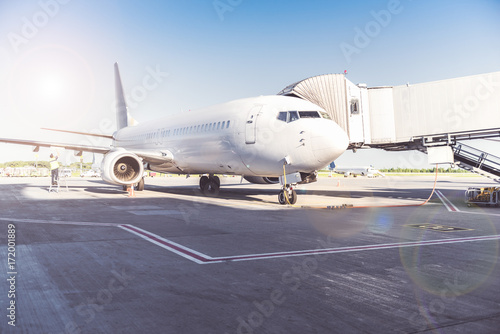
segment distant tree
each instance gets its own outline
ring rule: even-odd
[[[37,168],[49,168],[50,164],[48,161],[37,161],[39,162],[33,161],[9,161],[11,162],[0,163],[0,168],[5,168],[10,167],[14,168],[18,167],[33,166],[37,166]],[[83,163],[83,169],[91,169],[93,164],[89,163]],[[72,163],[70,166],[71,168],[78,169],[80,168],[80,163],[78,162],[76,163]]]
[[[72,163],[68,166],[72,169],[80,169],[80,162],[75,162],[73,163]],[[87,162],[86,164],[85,161],[82,165],[82,169],[91,169],[92,167],[92,163]]]

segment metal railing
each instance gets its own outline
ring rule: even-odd
[[[480,169],[495,175],[500,176],[500,157],[493,155],[470,146],[461,143],[457,143],[453,148],[454,152],[455,160],[476,168]]]

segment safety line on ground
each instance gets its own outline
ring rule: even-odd
[[[1,217],[0,220],[4,221],[20,223],[24,223],[47,224],[53,224],[66,225],[89,226],[115,227],[120,226],[120,224],[114,223],[109,223],[87,222],[68,221],[46,220],[29,219],[9,218],[5,218]]]
[[[356,206],[352,205],[330,206],[301,206],[302,208],[319,209],[324,209],[328,210],[348,208],[348,209],[369,208],[386,208],[409,207],[415,207],[422,206],[428,203],[432,197],[435,191],[437,182],[438,172],[438,166],[436,163],[435,172],[435,177],[433,187],[431,192],[428,198],[422,202],[417,204],[383,205],[368,205]],[[291,205],[294,207],[298,207],[299,206]]]
[[[448,211],[453,212],[460,212],[460,210],[448,199],[438,190],[436,190],[436,193],[443,204],[447,209]]]
[[[245,261],[277,258],[301,256],[329,254],[363,251],[388,249],[406,247],[414,247],[460,243],[493,240],[500,240],[500,235],[495,235],[434,240],[394,243],[367,245],[361,246],[343,247],[295,251],[255,254],[241,255],[222,257],[212,257],[196,251],[133,225],[126,224],[119,227],[144,239],[198,264],[209,264],[225,262]]]
[[[500,214],[491,213],[487,212],[479,212],[463,211],[459,211],[460,213],[471,214],[483,215],[492,216],[500,216]]]

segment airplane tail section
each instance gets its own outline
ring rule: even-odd
[[[117,130],[121,129],[128,126],[128,122],[127,107],[124,95],[123,88],[119,71],[117,62],[114,64],[115,84],[115,98],[116,108],[117,126]]]

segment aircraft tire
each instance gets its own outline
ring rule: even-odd
[[[289,195],[289,200],[290,204],[294,205],[297,201],[297,197],[298,197],[295,190],[293,189],[292,188],[292,193],[290,197]]]
[[[278,195],[278,199],[279,203],[283,205],[288,204],[294,205],[297,201],[297,197],[298,197],[295,190],[293,188],[290,196],[289,194],[288,200],[286,199],[284,190],[281,190]]]
[[[216,181],[216,183],[220,189],[220,186],[221,182],[219,177],[218,176],[214,176],[211,178],[215,183]]]
[[[286,203],[286,199],[284,193],[284,192],[285,191],[281,190],[278,195],[278,200],[281,205],[285,205]]]
[[[203,191],[201,192],[204,192],[205,184],[206,186],[209,182],[209,178],[206,176],[202,176],[200,179],[199,185],[201,190]]]
[[[216,182],[217,181],[212,180],[208,181],[210,182],[204,183],[202,190],[203,194],[206,196],[211,197],[215,197],[219,195],[219,190],[220,188]]]
[[[145,182],[144,176],[139,182],[136,187],[137,189],[135,190],[139,191],[143,191],[144,190]]]

